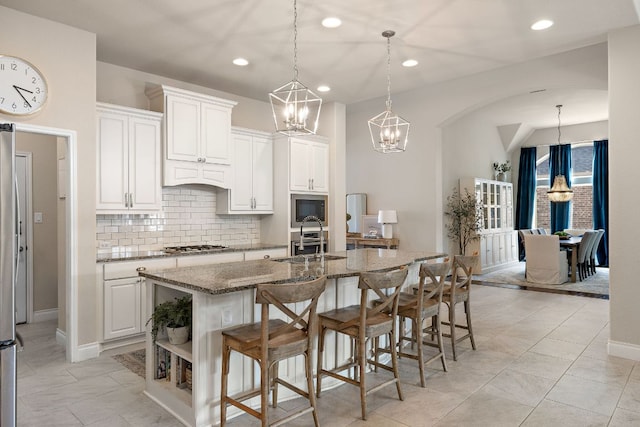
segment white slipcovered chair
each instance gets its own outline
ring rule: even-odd
[[[559,237],[556,235],[524,235],[525,242],[526,266],[526,281],[534,283],[551,284],[562,284],[568,280],[568,264],[566,252],[560,250]]]

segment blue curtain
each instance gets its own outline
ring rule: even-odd
[[[594,141],[593,155],[593,224],[595,229],[604,229],[605,233],[597,250],[597,257],[599,265],[604,266],[608,266],[608,190],[608,140],[603,140],[599,141]]]
[[[537,154],[536,147],[526,147],[521,149],[519,164],[519,171],[517,187],[517,193],[515,227],[516,230],[532,228],[532,224],[536,191],[536,164]],[[519,257],[520,261],[524,260],[524,251],[523,242],[519,241]]]
[[[555,145],[550,147],[550,153],[549,157],[550,167],[550,186],[552,186],[554,180],[557,175],[564,175],[568,186],[571,187],[571,144],[565,144],[563,145]],[[551,205],[551,233],[564,230],[569,227],[570,202],[553,202]]]

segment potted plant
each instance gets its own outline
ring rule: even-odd
[[[466,188],[463,196],[457,188],[454,188],[453,193],[447,199],[445,214],[450,220],[446,225],[448,233],[448,237],[458,243],[458,250],[461,255],[465,255],[468,244],[473,241],[479,239],[479,233],[482,229],[482,207],[474,194],[470,193]]]
[[[191,296],[188,295],[183,297],[161,303],[156,306],[152,315],[145,324],[152,322],[152,328],[151,332],[154,343],[157,340],[158,331],[165,326],[170,343],[176,345],[188,342],[192,316],[192,305]]]
[[[352,220],[351,219],[351,215],[348,213],[346,213],[346,222],[347,220],[346,229],[347,234],[349,231],[349,226],[348,221]]]
[[[500,164],[496,162],[493,163],[493,168],[496,173],[497,180],[502,181],[506,181],[506,173],[511,170],[510,160],[506,160],[506,162]]]

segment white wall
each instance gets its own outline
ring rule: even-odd
[[[480,140],[492,132],[486,129],[477,137],[452,142],[443,135],[461,135],[465,133],[452,128],[442,132],[441,127],[452,123],[469,112],[499,100],[541,88],[607,89],[607,44],[600,44],[439,84],[392,95],[394,111],[411,122],[411,135],[407,153],[382,155],[372,150],[366,121],[384,109],[384,98],[351,105],[347,107],[347,192],[367,192],[369,212],[387,208],[398,210],[399,222],[394,229],[402,249],[442,249],[444,240],[442,205],[451,184],[462,175],[466,176],[477,173],[488,174],[493,161],[508,158],[496,142]],[[458,162],[459,155],[471,162]],[[395,78],[401,78],[401,72],[395,72]],[[474,132],[473,128],[467,127],[467,134]]]
[[[96,337],[95,239],[95,112],[96,38],[94,34],[39,18],[0,6],[0,52],[25,58],[39,68],[47,79],[50,89],[49,100],[43,110],[33,116],[23,118],[0,114],[0,120],[73,130],[77,132],[78,158],[77,182],[78,228],[83,231],[78,234],[78,247],[73,249],[78,253],[78,344],[94,342]]]
[[[637,212],[640,211],[640,199],[637,195],[637,186],[640,179],[640,169],[638,165],[640,133],[640,121],[637,114],[640,109],[640,85],[637,80],[640,75],[640,25],[612,32],[609,36],[609,102],[610,114],[609,123],[610,133],[609,156],[609,227],[610,291],[610,335],[609,350],[610,354],[640,360],[640,312],[638,305],[640,298],[640,286],[638,286],[638,249]]]

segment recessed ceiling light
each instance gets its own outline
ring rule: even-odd
[[[402,66],[407,67],[413,67],[417,65],[418,65],[418,61],[414,59],[407,59],[409,60],[405,60],[402,64]]]
[[[341,26],[342,22],[339,18],[335,17],[328,17],[322,20],[322,25],[327,28],[336,28],[340,26]]]
[[[537,31],[546,29],[550,27],[554,24],[553,21],[547,19],[543,19],[536,22],[531,25],[531,29]]]
[[[238,66],[246,66],[250,63],[249,62],[247,59],[239,57],[240,58],[235,58],[232,63]]]
[[[325,85],[321,85],[317,87],[317,90],[320,92],[327,92],[331,90],[331,88],[329,86]]]

